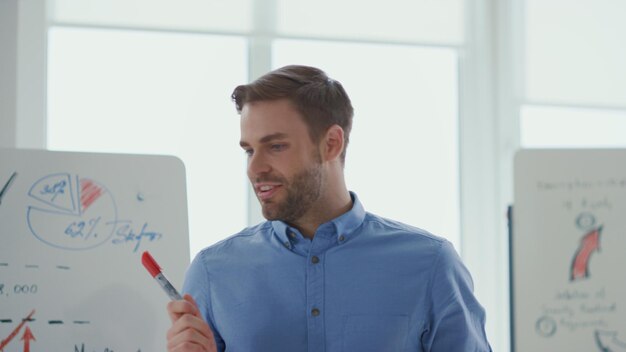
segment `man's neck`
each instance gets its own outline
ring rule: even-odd
[[[319,226],[340,216],[351,210],[352,206],[352,200],[347,190],[344,195],[340,197],[339,196],[329,202],[320,202],[321,209],[313,209],[295,223],[291,224],[299,230],[304,237],[311,239],[313,238]]]

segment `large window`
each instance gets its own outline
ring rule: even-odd
[[[274,45],[274,67],[295,63],[323,67],[331,76],[342,82],[351,97],[355,110],[354,124],[346,161],[346,181],[349,188],[357,192],[369,211],[429,230],[452,241],[459,249],[459,202],[458,137],[457,56],[455,50],[412,46],[340,43],[319,41],[277,40]]]
[[[253,2],[238,0],[236,6],[217,1],[202,2],[190,0],[172,7],[162,2],[153,3],[143,0],[102,2],[87,0],[90,5],[58,0],[49,8],[53,25],[49,32],[48,144],[49,149],[109,152],[170,154],[180,157],[187,165],[191,250],[192,254],[260,219],[256,201],[247,192],[243,157],[237,149],[238,121],[228,95],[234,86],[282,65],[300,63],[318,66],[345,84],[356,109],[355,126],[346,170],[348,185],[360,195],[368,210],[420,227],[447,238],[461,251],[460,236],[458,114],[458,49],[463,37],[463,0],[448,0],[440,2],[394,0],[386,3],[282,1]],[[134,8],[150,9],[138,13]],[[322,17],[326,26],[318,26]]]
[[[238,146],[239,121],[229,97],[229,88],[247,80],[246,46],[243,38],[204,35],[56,27],[49,30],[48,129],[48,145],[49,149],[103,152],[159,154],[174,155],[182,159],[186,166],[191,256],[204,247],[240,230],[246,223],[246,194],[245,159]]]
[[[520,118],[521,141],[523,147],[626,147],[626,60],[626,47],[622,44],[626,31],[623,15],[626,11],[626,2],[607,0],[586,0],[578,1],[554,0],[549,1],[535,0],[524,0],[526,18],[523,30],[525,41],[521,44],[525,53],[523,103]]]
[[[417,43],[421,44],[430,43],[437,45],[454,45],[463,43],[464,33],[464,0],[397,0],[375,1],[347,0],[320,0],[316,1],[300,0],[275,0],[277,4],[276,29],[280,35],[322,38],[350,38],[355,41],[372,40],[370,41]]]
[[[626,110],[576,107],[535,106],[529,105],[522,108],[520,118],[521,143],[523,147],[534,148],[626,148]]]

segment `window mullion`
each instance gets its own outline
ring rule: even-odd
[[[261,76],[272,69],[272,42],[276,36],[276,26],[277,8],[275,0],[259,0],[253,2],[253,24],[252,33],[249,38],[248,55],[248,78],[250,82]],[[247,220],[249,225],[255,224],[264,220],[262,214],[260,205],[257,200],[254,190],[248,184],[248,204],[247,208],[248,212]]]

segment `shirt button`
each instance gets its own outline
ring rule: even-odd
[[[345,241],[345,236],[344,235],[340,235],[338,239],[339,239],[340,243],[341,242]]]
[[[286,248],[290,248],[291,246],[290,241],[289,243],[288,241],[284,243],[284,245]]]
[[[313,308],[311,311],[312,316],[316,317],[320,315],[320,310],[316,308]]]
[[[313,256],[311,259],[311,261],[314,265],[315,264],[319,263],[320,260],[319,259],[317,256]]]
[[[294,238],[296,238],[296,234],[293,232],[289,232],[289,237]]]

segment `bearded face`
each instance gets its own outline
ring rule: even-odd
[[[248,166],[247,173],[261,205],[264,217],[270,220],[281,220],[286,222],[295,223],[309,212],[319,210],[319,201],[322,196],[325,179],[321,151],[318,144],[313,141],[309,133],[309,128],[300,114],[287,99],[246,103],[241,111],[241,145],[248,157]]]
[[[270,175],[257,178],[258,183],[274,183],[281,184],[273,198],[265,200],[257,194],[262,207],[263,216],[269,220],[281,220],[287,222],[295,222],[303,216],[315,203],[320,198],[322,186],[322,169],[319,154],[315,158],[315,162],[308,167],[294,174],[289,178],[278,175]]]

